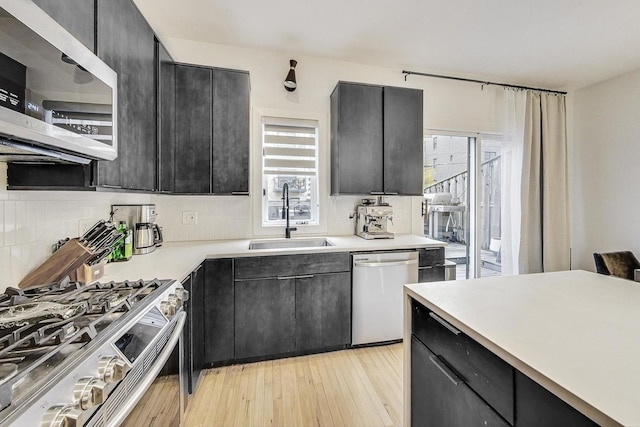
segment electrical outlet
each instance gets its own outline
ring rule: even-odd
[[[197,212],[193,211],[183,211],[182,214],[182,224],[188,225],[192,225],[197,224]]]

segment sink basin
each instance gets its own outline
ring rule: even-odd
[[[294,239],[263,240],[259,241],[251,241],[249,245],[249,250],[272,249],[302,248],[316,247],[335,246],[332,242],[324,238],[299,238]]]

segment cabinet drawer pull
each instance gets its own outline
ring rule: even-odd
[[[249,195],[249,192],[247,191],[233,191],[232,190],[231,195]]]
[[[300,275],[296,276],[279,276],[278,275],[277,280],[299,279],[312,278],[315,276],[311,275]]]
[[[457,376],[453,371],[440,360],[438,356],[434,355],[430,355],[429,358],[432,363],[456,386],[464,382],[464,381]]]
[[[386,192],[383,194],[388,195],[397,195],[400,193],[396,192]]]
[[[373,191],[368,194],[372,195],[383,195],[386,193],[382,192]]]
[[[458,335],[462,332],[460,330],[456,328],[446,321],[433,312],[429,312],[429,316],[435,320],[447,329],[456,335]]]

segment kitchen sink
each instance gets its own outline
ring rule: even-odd
[[[264,240],[256,241],[251,241],[249,245],[249,250],[272,249],[302,248],[316,247],[333,246],[335,245],[333,243],[325,238],[297,238],[293,239]]]

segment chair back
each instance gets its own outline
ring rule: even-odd
[[[597,273],[619,277],[631,280],[634,280],[634,270],[640,268],[640,263],[631,251],[619,251],[618,252],[600,253],[593,253]]]

